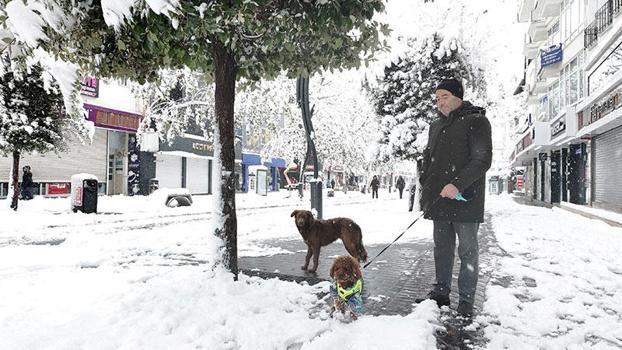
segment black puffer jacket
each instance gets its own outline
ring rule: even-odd
[[[463,222],[483,222],[485,191],[485,173],[490,168],[492,157],[491,127],[483,108],[477,107],[466,101],[458,109],[450,113],[448,117],[439,114],[439,118],[430,125],[428,145],[424,153],[424,157],[421,176],[422,194],[421,204],[423,209],[427,210],[425,217],[433,220]],[[442,198],[432,205],[445,185],[453,183],[469,202],[464,202]]]

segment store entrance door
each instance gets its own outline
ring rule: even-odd
[[[127,145],[126,134],[124,133],[113,131],[108,131],[108,181],[109,195],[127,194],[127,172],[126,168],[127,158]]]

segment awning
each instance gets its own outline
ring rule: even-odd
[[[182,151],[160,151],[162,152],[157,152],[156,155],[160,154],[165,155],[183,157],[189,158],[208,159],[213,159],[213,157],[203,156],[188,152]]]
[[[261,156],[257,154],[249,153],[242,153],[242,163],[246,165],[262,165],[261,158]]]
[[[285,168],[287,165],[285,160],[281,158],[271,158],[271,161],[269,162],[264,162],[264,165],[272,167],[283,168]]]

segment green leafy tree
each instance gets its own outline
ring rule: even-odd
[[[99,1],[77,3],[70,0],[41,0],[47,4],[38,8],[39,13],[55,3],[56,17],[41,15],[45,35],[39,35],[37,44],[55,52],[62,58],[78,63],[85,69],[101,76],[129,78],[141,82],[157,79],[157,70],[164,68],[179,69],[185,67],[207,73],[215,83],[215,133],[219,136],[222,173],[220,213],[223,224],[216,229],[216,234],[225,240],[226,248],[225,265],[237,275],[237,223],[235,207],[234,146],[234,110],[236,79],[243,77],[252,80],[275,77],[284,69],[290,77],[310,74],[317,71],[358,67],[361,62],[369,61],[380,46],[379,31],[387,31],[387,27],[373,19],[374,14],[384,9],[384,0],[303,0],[299,1],[269,0],[192,1],[182,0],[163,2],[128,1],[115,3],[115,8],[107,7],[112,3]],[[49,18],[58,18],[61,11],[68,20],[50,22]]]
[[[19,190],[18,181],[20,156],[25,153],[37,152],[41,154],[61,151],[65,145],[66,137],[73,131],[84,131],[81,127],[82,117],[74,118],[66,114],[63,97],[55,80],[44,79],[45,72],[39,64],[34,65],[27,70],[21,71],[11,63],[7,54],[0,56],[1,71],[0,78],[0,154],[7,156],[11,155],[13,159],[11,182],[13,190],[11,202],[11,208],[17,211]]]

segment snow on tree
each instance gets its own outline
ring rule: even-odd
[[[27,153],[38,153],[59,152],[65,147],[67,138],[73,134],[83,136],[86,130],[83,125],[84,119],[84,114],[67,114],[64,99],[57,81],[42,68],[41,64],[33,64],[21,70],[19,65],[11,62],[8,50],[0,56],[0,153],[6,156],[11,155],[13,159],[11,184],[13,191],[10,207],[17,211],[19,190],[18,181],[20,155]]]
[[[380,46],[379,31],[386,31],[386,27],[373,18],[374,14],[384,9],[384,0],[304,1],[216,1],[197,4],[192,1],[165,0],[155,1],[126,0],[77,2],[70,0],[46,0],[23,2],[14,0],[7,3],[18,8],[37,20],[27,20],[27,33],[21,30],[24,17],[17,11],[7,11],[8,18],[1,27],[12,33],[18,41],[31,48],[40,46],[81,65],[84,69],[101,77],[129,78],[140,83],[157,79],[157,70],[166,68],[179,69],[185,67],[211,75],[215,84],[215,113],[220,145],[221,181],[217,216],[223,224],[216,234],[224,239],[226,248],[223,261],[237,277],[237,222],[235,208],[234,145],[234,113],[236,80],[244,77],[254,81],[264,78],[274,78],[285,69],[291,78],[311,74],[320,70],[352,68],[371,59]],[[39,32],[34,41],[30,34]],[[6,1],[0,0],[0,5],[7,5]]]
[[[156,131],[160,139],[172,142],[175,137],[183,135],[187,130],[201,131],[204,137],[213,142],[214,126],[214,86],[205,75],[199,72],[193,72],[186,68],[177,70],[160,70],[157,81],[140,85],[136,84],[132,87],[133,92],[146,104],[145,117],[141,122],[139,136],[148,131]]]
[[[314,75],[311,79],[311,100],[315,108],[314,122],[318,155],[322,163],[342,166],[357,172],[362,172],[365,163],[364,154],[366,148],[374,139],[377,128],[373,108],[363,89],[358,72],[349,72]],[[244,127],[247,134],[247,147],[260,153],[263,158],[282,157],[287,159],[304,158],[306,147],[300,112],[295,100],[295,81],[282,74],[275,79],[256,82],[242,81],[241,87],[236,94],[235,110],[236,129]],[[214,105],[213,94],[214,85],[196,81],[198,74],[186,70],[162,72],[158,83],[141,85],[137,90],[139,94],[149,105],[143,124],[143,128],[149,128],[154,120],[161,138],[167,140],[182,134],[191,124],[202,125],[213,120],[212,109],[205,107]],[[213,130],[209,129],[203,132],[210,141]],[[193,106],[201,111],[192,110]]]
[[[410,50],[408,38],[415,36],[420,38],[430,36],[434,33],[441,33],[446,40],[457,39],[470,57],[470,61],[476,66],[482,69],[486,84],[486,99],[475,103],[487,108],[487,116],[493,125],[493,137],[497,135],[504,140],[509,140],[511,136],[505,126],[506,122],[512,120],[513,116],[508,116],[509,112],[520,108],[521,103],[511,96],[522,77],[523,57],[521,52],[527,25],[516,23],[516,2],[512,0],[437,0],[431,1],[415,0],[413,1],[392,1],[387,4],[387,12],[382,19],[391,22],[391,36],[387,38],[392,50],[379,60],[383,65],[374,66],[374,72],[378,77],[383,75],[384,66],[391,62],[395,63]],[[512,149],[507,149],[502,152],[493,152],[493,168],[496,159],[502,159],[501,153],[508,154]],[[468,100],[474,100],[467,91],[465,95]]]
[[[430,37],[422,39],[413,38],[408,41],[410,49],[395,62],[385,68],[384,75],[376,85],[370,87],[370,92],[380,124],[379,155],[380,159],[387,160],[391,158],[412,159],[419,157],[427,140],[427,126],[435,119],[438,112],[435,103],[435,88],[443,79],[456,78],[465,84],[465,96],[481,97],[485,95],[485,84],[482,71],[471,62],[470,57],[457,39],[446,40],[437,32]]]

